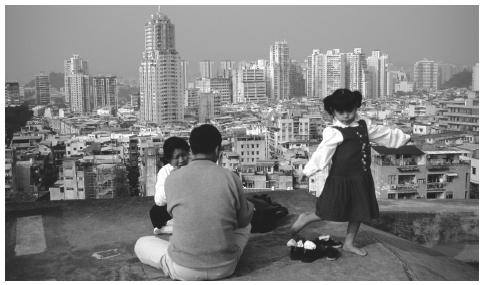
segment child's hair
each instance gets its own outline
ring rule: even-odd
[[[333,116],[334,110],[340,112],[347,111],[349,112],[357,108],[361,107],[362,99],[362,94],[358,91],[351,91],[348,89],[336,89],[332,94],[328,96],[323,99],[324,108],[329,114]]]
[[[173,136],[169,138],[164,142],[163,147],[163,156],[165,163],[169,163],[173,157],[173,156],[175,149],[180,149],[185,150],[189,153],[190,148],[187,142],[182,138]]]
[[[212,125],[208,124],[204,124],[194,128],[191,132],[189,140],[193,154],[197,154],[200,153],[205,154],[209,154],[215,151],[216,147],[221,147],[222,138],[220,133],[217,128]]]

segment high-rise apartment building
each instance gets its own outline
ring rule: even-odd
[[[457,65],[440,62],[438,64],[439,71],[438,86],[442,86],[445,83],[456,73],[457,73],[457,67],[455,66]]]
[[[424,60],[417,61],[414,65],[414,74],[413,79],[414,77],[415,88],[418,90],[427,90],[425,91],[433,90],[437,90],[439,86],[438,85],[438,65],[434,60],[422,59]]]
[[[188,88],[188,70],[189,62],[186,60],[181,60],[180,63],[180,72],[181,80],[180,78],[181,86],[181,91],[184,92],[184,90]]]
[[[216,74],[216,72],[214,66],[214,61],[210,60],[202,60],[204,61],[200,61],[199,66],[200,64],[200,70],[201,78],[214,78]]]
[[[270,46],[269,64],[270,78],[270,99],[274,101],[289,99],[290,84],[289,81],[289,72],[290,64],[289,53],[289,49],[288,45],[286,41],[278,41]]]
[[[223,60],[221,61],[220,62],[220,67],[218,76],[224,78],[231,78],[232,76],[232,72],[235,68],[235,62],[230,60]]]
[[[389,78],[388,80],[389,62],[389,57],[387,54],[383,54],[378,50],[372,51],[371,56],[367,57],[367,97],[375,99],[380,98],[385,98],[389,96],[388,94]]]
[[[5,104],[6,106],[13,105],[20,105],[21,102],[20,97],[20,90],[19,83],[17,82],[6,82],[5,85]]]
[[[93,109],[94,110],[105,107],[117,109],[118,105],[118,95],[117,80],[116,76],[93,76],[92,81]]]
[[[301,97],[305,96],[305,85],[304,72],[302,66],[295,60],[291,60],[289,72],[290,91],[289,93],[291,97]]]
[[[198,120],[200,123],[204,123],[208,120],[213,119],[219,110],[219,93],[217,92],[203,92],[199,94],[199,103]]]
[[[366,80],[367,66],[366,57],[361,48],[354,48],[353,52],[347,54],[347,60],[348,72],[346,70],[346,74],[348,73],[347,80],[346,84],[349,89],[353,91],[356,90],[360,91],[365,98],[367,94],[367,78]]]
[[[139,116],[142,121],[160,124],[183,120],[184,116],[184,97],[181,88],[180,58],[175,48],[175,29],[169,18],[158,10],[157,14],[153,14],[144,26],[145,34],[145,48],[139,69],[140,81],[140,112]]]
[[[322,81],[323,65],[325,61],[324,55],[318,49],[314,49],[311,55],[307,57],[306,62],[307,60],[306,79],[306,91],[307,97],[313,97],[322,98]]]
[[[36,102],[37,105],[46,105],[50,104],[50,89],[49,76],[42,73],[36,75],[35,80]]]
[[[265,66],[253,63],[244,63],[246,64],[241,64],[236,72],[235,80],[234,93],[235,93],[234,100],[235,103],[246,102],[262,103],[266,103],[268,99],[267,95],[266,72]]]
[[[322,94],[323,98],[332,94],[335,90],[346,87],[345,81],[346,75],[345,69],[346,65],[346,58],[345,54],[341,53],[339,49],[328,50],[325,56],[325,61],[323,66],[322,79],[322,87],[323,85]]]
[[[232,80],[228,78],[223,78],[220,77],[216,78],[202,78],[195,81],[195,88],[198,88],[202,92],[218,92],[219,94],[220,105],[223,105],[232,103]]]
[[[88,74],[88,68],[87,61],[82,59],[79,55],[74,54],[73,57],[69,58],[64,61],[64,88],[65,102],[69,107],[72,112],[80,114],[85,114],[92,111],[91,106],[91,100],[89,84],[90,78]]]
[[[475,91],[479,91],[479,63],[477,63],[473,66],[472,79],[472,90]]]

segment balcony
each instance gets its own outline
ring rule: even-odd
[[[427,190],[430,191],[445,191],[445,189],[444,189],[447,185],[449,183],[443,182],[430,182],[432,183],[427,183]]]
[[[444,163],[432,164],[428,163],[426,166],[428,171],[445,171],[449,170],[450,163]]]
[[[418,172],[419,170],[419,169],[418,165],[402,165],[396,168],[401,172]]]
[[[396,184],[398,185],[393,185],[391,186],[391,190],[393,190],[405,192],[417,192],[419,185],[417,184]]]

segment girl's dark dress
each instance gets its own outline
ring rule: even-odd
[[[379,213],[378,205],[375,194],[374,183],[370,169],[371,159],[370,153],[371,149],[368,136],[367,126],[364,120],[360,120],[358,127],[348,127],[344,128],[333,126],[332,127],[337,129],[343,134],[343,141],[337,148],[332,159],[332,164],[322,192],[316,203],[316,213],[322,220],[339,221],[352,221],[367,222],[378,217]]]

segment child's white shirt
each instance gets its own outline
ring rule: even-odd
[[[343,142],[343,136],[341,132],[331,126],[335,126],[343,128],[350,127],[358,127],[358,122],[361,118],[357,115],[355,119],[351,124],[347,125],[335,119],[333,120],[333,124],[325,128],[322,135],[323,139],[303,169],[304,174],[309,177],[319,172],[323,181],[322,186],[323,186],[330,170],[332,158],[339,144]],[[393,129],[387,126],[373,125],[369,119],[364,119],[367,125],[369,140],[383,146],[390,148],[398,148],[406,144],[410,140],[410,135],[405,134],[399,129]],[[317,198],[321,194],[323,187],[319,190],[318,188],[316,194]]]
[[[154,200],[156,205],[159,206],[163,206],[167,204],[166,196],[165,191],[164,185],[167,177],[168,177],[173,170],[175,168],[170,164],[168,163],[161,168],[158,173],[155,187],[155,191]]]

